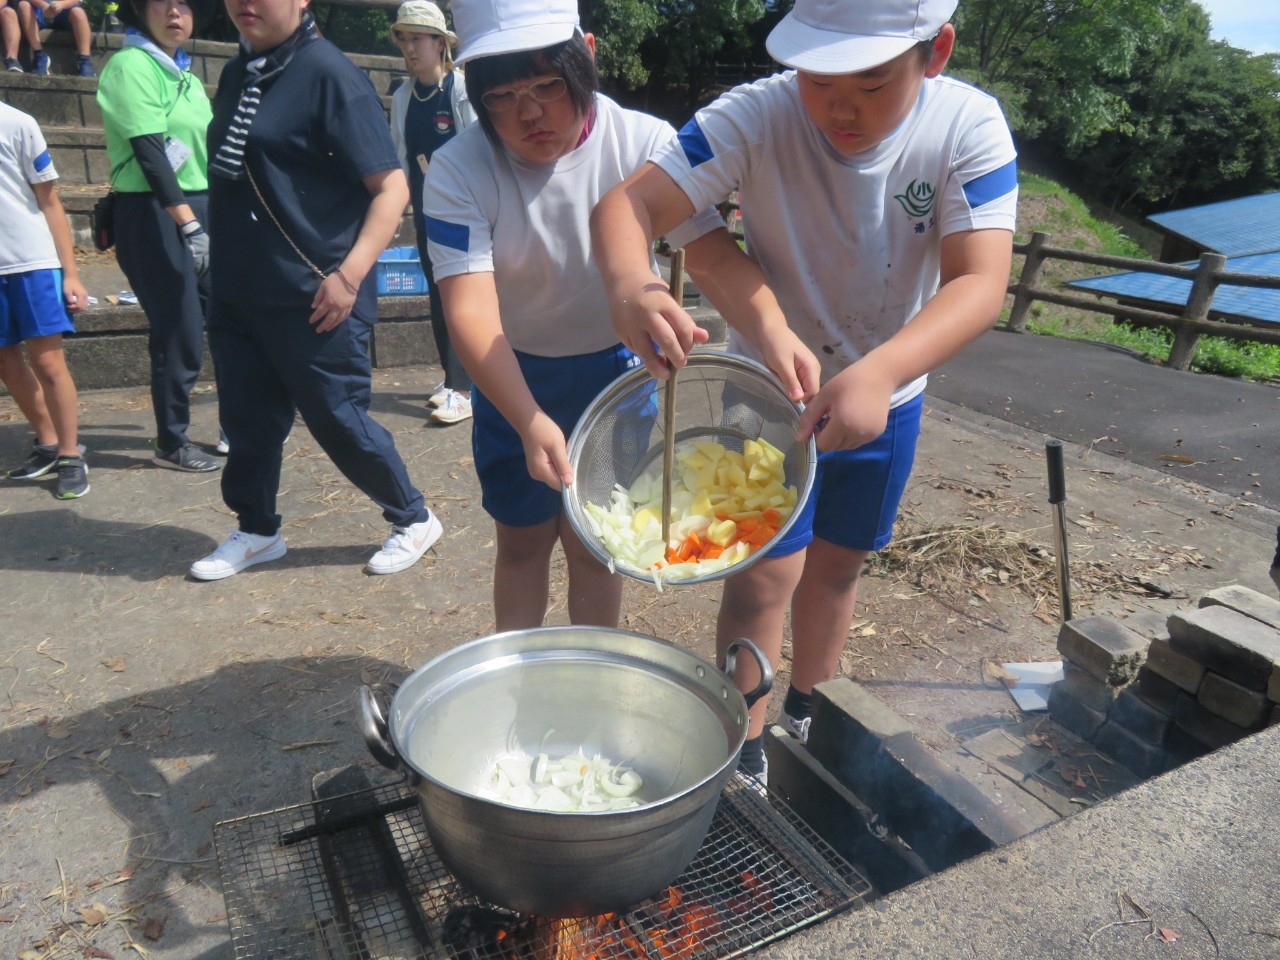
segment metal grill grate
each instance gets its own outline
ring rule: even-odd
[[[427,958],[465,960],[563,960],[593,957],[597,960],[702,960],[736,958],[846,908],[863,905],[873,887],[778,800],[766,799],[737,774],[723,793],[709,833],[693,863],[669,890],[621,915],[563,921],[516,915],[478,901],[458,885],[434,855],[413,793],[401,783],[223,822],[215,826],[214,837],[236,960],[412,960]]]

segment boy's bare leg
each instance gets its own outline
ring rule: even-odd
[[[615,628],[619,622],[622,594],[622,576],[613,573],[590,552],[574,531],[566,516],[562,513],[559,518],[560,542],[565,553],[568,575],[569,592],[567,604],[570,622],[576,625],[587,625]]]
[[[47,408],[57,435],[58,455],[76,457],[80,455],[78,444],[78,427],[77,390],[66,363],[61,333],[25,341],[31,367],[40,383]]]
[[[730,576],[724,582],[717,621],[716,647],[718,667],[730,642],[744,637],[757,645],[776,670],[781,654],[787,608],[805,565],[806,552],[802,550],[784,557],[761,559],[745,570]],[[755,738],[763,733],[768,706],[767,696],[751,707],[748,738]],[[758,681],[758,674],[749,657],[738,656],[738,682],[741,689],[751,690]]]
[[[0,347],[0,378],[36,434],[36,443],[46,446],[57,445],[58,435],[44,398],[40,381],[27,365],[22,345]]]
[[[790,683],[801,693],[810,693],[814,685],[835,676],[853,617],[860,575],[870,552],[841,547],[816,537],[809,546],[806,564],[792,601],[793,660]]]
[[[555,518],[544,523],[528,527],[514,527],[495,522],[497,554],[494,569],[493,596],[496,628],[498,632],[542,626],[548,603],[551,553],[558,536],[558,524]]]
[[[33,4],[24,0],[18,0],[17,6],[21,29],[24,38],[27,42],[32,55],[43,51],[39,22],[35,14]]]
[[[3,59],[17,59],[21,40],[21,30],[17,13],[11,6],[7,5],[0,6],[0,41],[3,45]]]
[[[77,6],[70,9],[68,17],[74,42],[78,56],[85,57],[90,55],[92,36],[92,30],[87,14],[81,6]]]

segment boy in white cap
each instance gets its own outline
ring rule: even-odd
[[[760,316],[781,316],[820,359],[823,384],[801,418],[802,437],[816,432],[822,454],[813,495],[786,540],[769,557],[726,581],[717,630],[719,647],[738,635],[754,638],[777,662],[789,603],[794,657],[784,719],[793,733],[806,738],[812,686],[834,675],[853,613],[859,576],[869,553],[886,546],[914,457],[926,374],[990,327],[999,315],[1008,281],[1017,196],[1015,152],[1000,106],[985,93],[941,75],[953,48],[955,0],[799,0],[766,40],[770,55],[792,70],[731,91],[698,113],[654,162],[603,199],[592,216],[594,245],[620,339],[643,357],[655,376],[666,376],[651,344],[677,364],[697,337],[691,319],[645,276],[644,252],[654,236],[695,209],[740,191],[746,248],[695,274],[698,284],[734,327]],[[746,755],[761,752],[765,708],[754,708]],[[731,348],[751,353],[750,346],[734,336]]]
[[[569,583],[567,610],[571,623],[616,626],[620,612],[621,582],[580,541],[563,513],[561,486],[573,479],[565,439],[597,392],[640,361],[620,344],[609,323],[606,298],[591,251],[588,218],[596,201],[675,139],[675,129],[658,119],[622,108],[600,93],[594,61],[594,37],[580,30],[575,0],[455,0],[451,7],[470,100],[480,120],[436,152],[426,177],[424,203],[430,256],[442,294],[452,343],[474,380],[472,449],[486,509],[496,523],[494,603],[497,630],[541,626],[548,607],[551,556],[558,542],[564,551]],[[696,231],[707,232],[721,223],[708,206]],[[648,278],[656,281],[656,264],[650,250],[642,257]]]

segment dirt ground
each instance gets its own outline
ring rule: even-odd
[[[234,522],[220,499],[218,478],[161,471],[149,464],[150,408],[145,389],[94,391],[81,396],[81,421],[93,491],[73,504],[53,500],[46,482],[0,482],[0,638],[0,955],[24,957],[139,956],[212,960],[231,956],[213,837],[216,822],[309,800],[312,775],[356,761],[375,769],[356,727],[355,702],[360,685],[398,680],[442,650],[492,631],[489,589],[494,541],[471,468],[468,428],[425,426],[424,401],[439,378],[438,368],[420,367],[377,371],[374,414],[393,431],[411,473],[444,523],[444,538],[416,567],[392,577],[369,577],[360,568],[388,531],[377,511],[336,472],[301,425],[288,443],[280,499],[288,556],[216,584],[187,580],[186,567],[221,541]],[[934,401],[928,408],[917,464],[893,547],[874,562],[841,667],[912,722],[922,740],[939,750],[1021,717],[990,663],[1052,659],[1059,618],[1042,440]],[[1241,508],[1219,495],[1084,449],[1068,449],[1068,509],[1075,615],[1182,609],[1207,590],[1233,583],[1271,592],[1266,566],[1274,545],[1275,515]],[[655,591],[628,583],[623,627],[669,639],[711,657],[718,595],[715,585]],[[0,463],[19,462],[31,441],[12,402],[0,398]],[[192,437],[216,440],[216,397],[200,387]],[[557,565],[549,622],[566,623],[562,571]]]

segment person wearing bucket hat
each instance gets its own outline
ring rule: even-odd
[[[998,103],[987,94],[942,74],[955,43],[954,0],[799,0],[766,39],[770,54],[790,70],[728,92],[697,113],[653,163],[602,199],[593,216],[593,236],[616,330],[662,376],[649,338],[670,356],[691,342],[692,320],[644,275],[644,254],[653,235],[699,207],[739,193],[747,248],[695,280],[734,328],[730,348],[756,355],[736,329],[781,316],[820,359],[822,387],[808,402],[800,423],[802,438],[816,434],[820,455],[814,491],[785,540],[763,560],[725,581],[717,628],[717,647],[747,635],[778,660],[789,605],[793,648],[791,683],[782,711],[789,730],[807,736],[811,688],[837,671],[867,556],[887,545],[914,458],[927,373],[988,329],[998,317],[1008,281],[1017,198],[1016,151]],[[766,707],[755,705],[749,736],[762,738]]]
[[[548,609],[551,556],[558,542],[568,562],[568,617],[574,624],[617,625],[623,584],[579,540],[563,511],[561,487],[572,479],[565,439],[597,393],[638,361],[619,344],[607,321],[603,287],[589,249],[588,218],[593,202],[675,138],[673,127],[652,117],[624,109],[600,93],[594,62],[595,37],[581,30],[574,0],[454,0],[451,10],[460,42],[458,62],[466,64],[466,86],[480,120],[436,152],[426,176],[424,204],[429,250],[455,349],[474,380],[472,446],[485,509],[495,520],[497,549],[493,585],[496,628],[501,631],[541,625]],[[678,245],[722,222],[709,207],[697,221],[668,236]],[[651,280],[657,264],[646,257]]]
[[[191,417],[190,395],[202,366],[208,287],[209,237],[204,228],[208,213],[206,131],[212,114],[203,84],[191,72],[191,59],[183,48],[196,27],[197,17],[208,17],[210,8],[181,0],[127,0],[116,12],[126,28],[121,50],[109,59],[99,80],[96,96],[102,111],[112,188],[115,195],[115,248],[118,261],[147,318],[152,403],[155,420],[153,464],[182,472],[213,472],[222,464],[190,441],[188,433]]]
[[[449,340],[443,305],[431,266],[422,211],[422,185],[434,151],[475,120],[475,113],[468,99],[461,71],[453,70],[451,49],[458,38],[447,26],[441,10],[429,0],[410,0],[399,7],[396,20],[390,29],[391,40],[400,49],[410,76],[392,95],[391,128],[399,159],[408,179],[419,258],[427,280],[431,307],[432,331],[445,378],[429,400],[431,422],[448,425],[471,418],[471,381]]]

